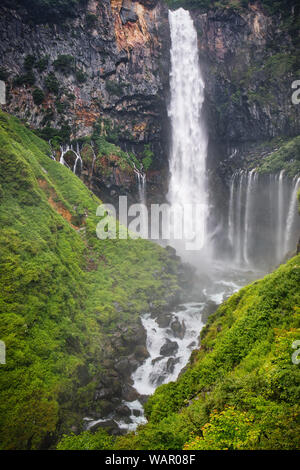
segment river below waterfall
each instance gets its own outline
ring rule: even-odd
[[[120,419],[113,411],[104,419],[95,420],[86,418],[86,429],[90,429],[97,425],[114,422],[122,432],[133,431],[141,424],[145,424],[147,421],[144,415],[143,406],[149,395],[153,394],[158,386],[176,380],[184,367],[188,364],[192,351],[199,347],[199,341],[200,333],[206,322],[208,317],[221,303],[246,284],[262,276],[262,272],[245,271],[232,268],[225,269],[224,265],[215,265],[214,270],[204,281],[199,283],[199,288],[190,301],[178,305],[173,311],[156,314],[145,313],[141,315],[141,321],[147,333],[146,347],[150,356],[135,370],[131,376],[133,386],[138,393],[138,398],[131,401],[123,401],[123,405],[130,410],[130,415]]]

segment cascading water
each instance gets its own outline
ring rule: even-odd
[[[66,162],[64,157],[65,157],[68,152],[72,152],[75,156],[75,161],[72,170],[74,174],[78,173],[78,165],[80,165],[80,172],[82,168],[82,159],[80,153],[79,145],[77,142],[76,150],[74,150],[73,146],[68,145],[64,146],[62,145],[60,148],[61,153],[60,158],[60,163],[66,166],[71,169],[67,162]]]
[[[198,249],[204,245],[206,239],[207,229],[208,203],[207,197],[206,178],[207,139],[201,111],[204,99],[204,82],[201,74],[198,53],[197,33],[189,12],[181,8],[177,10],[169,12],[169,18],[171,37],[171,62],[170,81],[171,99],[168,112],[171,120],[172,138],[170,160],[170,175],[169,190],[167,198],[173,208],[184,205],[199,205],[201,210],[197,214],[196,226],[192,228],[196,236],[196,241]],[[170,243],[183,255],[182,244],[173,239]],[[190,232],[189,220],[184,220],[184,232]],[[171,235],[176,239],[176,232]],[[176,231],[175,223],[172,230]]]
[[[260,175],[253,170],[248,172],[240,170],[233,174],[230,185],[228,217],[228,241],[231,247],[236,265],[240,267],[266,270],[282,261],[284,257],[289,252],[295,250],[300,227],[300,222],[297,216],[297,194],[300,184],[300,178],[296,177],[292,180],[285,175],[284,170],[275,175]]]
[[[138,425],[146,422],[143,412],[142,404],[145,395],[151,394],[160,384],[175,380],[188,361],[192,350],[199,346],[199,334],[212,305],[216,307],[234,292],[251,280],[257,279],[267,267],[279,262],[287,251],[294,248],[299,222],[296,217],[297,211],[297,191],[300,185],[300,178],[294,179],[292,184],[283,172],[279,175],[260,175],[254,170],[250,171],[240,170],[233,174],[230,185],[230,192],[228,216],[228,242],[231,260],[235,261],[235,266],[229,266],[228,259],[219,265],[213,260],[211,271],[203,277],[193,301],[179,306],[175,311],[158,314],[145,313],[140,317],[147,334],[147,348],[149,356],[134,372],[131,377],[133,386],[140,396],[129,402],[123,400],[123,404],[127,409],[127,419],[121,418],[113,411],[107,416],[97,420],[87,417],[87,428],[92,429],[95,424],[113,420],[121,429],[134,430]],[[196,229],[202,247],[209,248],[207,227],[208,211],[208,193],[206,183],[207,138],[201,113],[204,99],[204,85],[199,65],[198,54],[197,35],[189,12],[181,9],[169,13],[171,37],[171,66],[170,79],[171,99],[169,109],[172,131],[172,143],[170,157],[170,179],[168,200],[172,206],[201,204],[203,209],[199,214]],[[140,172],[135,169],[138,181],[140,203],[146,204],[145,180]],[[183,245],[171,238],[170,243],[184,256]],[[237,153],[235,148],[232,158]]]

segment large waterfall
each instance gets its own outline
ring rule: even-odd
[[[254,171],[247,171],[239,170],[231,177],[228,216],[228,237],[232,256],[237,266],[256,269],[257,268],[266,270],[280,263],[289,252],[295,251],[300,227],[300,223],[297,210],[297,192],[300,187],[300,177],[292,179],[285,175],[284,170],[277,174],[262,175]]]
[[[169,18],[171,37],[171,60],[170,83],[171,97],[169,109],[171,124],[172,137],[170,159],[170,177],[168,199],[173,208],[185,205],[185,209],[190,208],[193,212],[197,204],[198,209],[195,218],[192,212],[184,221],[184,235],[192,229],[195,236],[195,243],[198,249],[204,245],[206,237],[206,225],[208,210],[206,179],[207,138],[201,114],[204,97],[204,83],[201,73],[198,56],[197,34],[189,12],[181,8],[177,10],[169,12]],[[183,254],[180,243],[173,242],[176,248]],[[189,225],[194,220],[194,227]],[[174,234],[176,238],[176,228]]]

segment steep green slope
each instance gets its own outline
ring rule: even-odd
[[[48,447],[54,441],[60,430],[69,431],[71,425],[78,422],[87,409],[97,383],[97,379],[103,370],[102,362],[103,352],[116,325],[125,323],[129,328],[137,321],[139,313],[149,309],[149,302],[162,307],[177,291],[177,261],[170,258],[166,251],[144,240],[98,240],[95,230],[98,220],[96,209],[100,202],[69,169],[50,159],[48,145],[23,126],[15,119],[0,111],[0,313],[0,339],[6,343],[6,365],[0,365],[0,445],[3,449]]]
[[[242,289],[228,300],[211,316],[201,335],[201,348],[194,352],[189,366],[177,381],[159,387],[144,407],[150,423],[139,428],[137,432],[118,438],[113,445],[100,435],[65,436],[58,448],[94,448],[111,445],[116,449],[231,449],[293,449],[299,447],[300,427],[299,416],[300,380],[300,365],[292,360],[294,340],[300,340],[300,291],[300,254],[266,277]]]

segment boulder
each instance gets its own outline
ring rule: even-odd
[[[182,324],[177,318],[171,323],[170,327],[172,331],[174,336],[183,340],[184,334],[185,336],[186,328],[183,320]]]
[[[177,352],[178,348],[179,347],[177,342],[175,341],[171,341],[168,339],[167,338],[165,344],[161,347],[160,352],[161,355],[164,356],[173,356]]]

